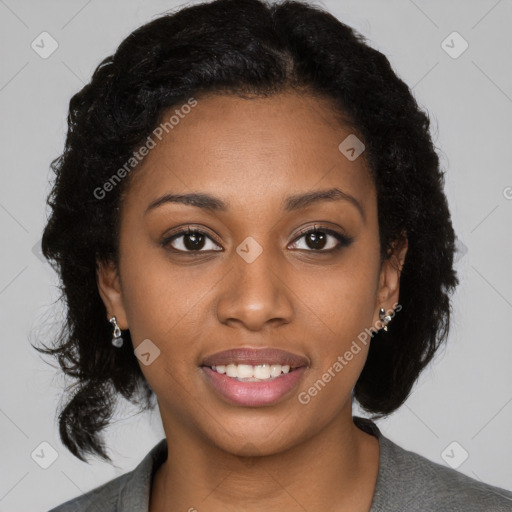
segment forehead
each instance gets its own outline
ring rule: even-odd
[[[223,197],[228,204],[241,205],[253,201],[281,201],[283,196],[318,189],[337,187],[363,200],[372,193],[373,184],[365,159],[361,157],[351,161],[337,148],[353,131],[350,126],[341,124],[328,101],[297,93],[282,93],[267,97],[240,98],[232,95],[214,95],[198,96],[196,106],[180,111],[179,104],[163,114],[162,124],[173,116],[173,122],[159,131],[161,140],[150,134],[155,144],[140,166],[135,169],[127,200],[150,203],[156,194],[165,192],[184,193],[192,191],[213,192]]]

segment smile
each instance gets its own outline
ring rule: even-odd
[[[207,386],[220,398],[231,405],[254,407],[272,405],[284,400],[292,394],[293,389],[297,387],[300,380],[310,363],[306,357],[276,348],[256,348],[242,347],[215,353],[203,359],[200,367],[204,375]]]

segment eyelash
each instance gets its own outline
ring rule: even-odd
[[[330,229],[319,227],[315,225],[313,228],[308,228],[301,231],[299,236],[294,239],[292,243],[295,243],[302,238],[312,233],[321,233],[332,236],[338,241],[338,245],[335,247],[327,250],[303,249],[297,249],[303,251],[324,254],[328,254],[336,252],[345,247],[349,246],[354,239]],[[166,248],[176,239],[185,235],[196,234],[203,235],[218,245],[216,241],[211,238],[206,232],[200,229],[188,227],[184,230],[182,230],[162,240],[161,245]],[[211,251],[200,250],[196,251],[184,250],[171,248],[170,250],[175,253],[188,254],[193,254],[195,255]],[[219,249],[212,252],[221,252]]]

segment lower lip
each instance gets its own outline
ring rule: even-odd
[[[226,399],[233,404],[253,407],[273,404],[281,399],[291,391],[295,387],[305,371],[306,367],[301,367],[268,381],[256,382],[249,382],[239,381],[224,374],[221,374],[208,367],[201,367],[207,377],[208,382]]]

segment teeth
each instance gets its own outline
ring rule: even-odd
[[[268,365],[258,365],[256,366],[255,366],[253,372],[251,367],[252,374],[253,373],[252,377],[259,379],[269,379],[271,375],[270,372],[270,366]]]
[[[229,364],[227,365],[222,365],[212,366],[213,370],[221,374],[225,374],[229,377],[253,381],[266,380],[277,377],[290,371],[290,365],[268,364],[251,365],[245,364]]]
[[[253,368],[251,365],[241,364],[237,366],[233,364],[234,365],[229,365],[233,367],[232,373],[237,373],[236,377],[241,378],[249,378],[253,377]]]

